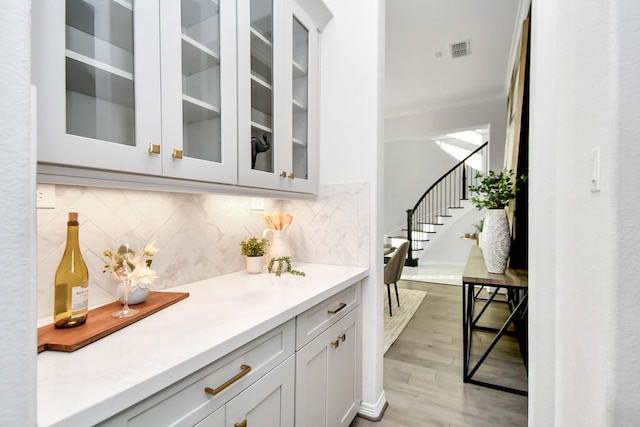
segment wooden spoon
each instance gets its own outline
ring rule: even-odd
[[[282,220],[282,214],[278,211],[277,211],[273,213],[274,217],[274,222],[276,226],[276,230],[282,230],[282,225],[283,227]]]
[[[276,228],[274,223],[269,213],[265,212],[263,212],[262,215],[261,215],[266,224],[269,229],[275,230]]]

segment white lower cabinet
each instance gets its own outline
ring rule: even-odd
[[[196,425],[198,427],[223,427],[228,424],[225,424],[225,407],[221,407]]]
[[[361,335],[360,282],[330,297],[301,314],[158,392],[99,424],[101,426],[128,426],[132,427],[163,426],[232,427],[329,427],[348,426],[356,415],[361,401]]]
[[[361,398],[361,377],[360,360],[361,356],[360,319],[360,307],[357,306],[330,326],[322,333],[298,350],[296,354],[296,425],[308,427],[328,427],[349,426],[359,409]],[[300,330],[298,323],[298,335]]]
[[[226,406],[226,426],[243,427],[294,427],[294,394],[295,356],[291,357],[232,400]]]
[[[195,426],[199,427],[250,427],[254,426],[265,427],[294,427],[294,391],[295,359],[292,355],[288,360],[277,367],[229,402],[225,406],[216,411]]]
[[[293,319],[232,352],[115,416],[100,424],[107,426],[192,426],[196,425],[227,426],[241,425],[244,414],[257,414],[269,411],[273,412],[277,410],[281,412],[282,424],[253,424],[262,425],[293,426],[294,377],[295,373],[294,353],[295,347],[295,321]],[[225,407],[229,404],[237,418],[233,423],[225,422]],[[240,396],[245,396],[237,403],[231,403]],[[275,404],[288,404],[285,409],[279,405],[275,408]],[[216,422],[222,418],[222,425]]]

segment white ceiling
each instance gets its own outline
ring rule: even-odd
[[[391,117],[418,112],[429,111],[481,100],[506,96],[512,49],[516,49],[514,40],[519,36],[521,5],[525,0],[386,0],[386,60],[385,83],[385,116]],[[449,44],[469,39],[470,45],[470,56],[450,59]],[[433,55],[437,52],[443,53],[439,59]]]

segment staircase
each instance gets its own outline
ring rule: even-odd
[[[488,170],[488,142],[485,143],[462,160],[439,179],[424,193],[413,208],[407,210],[407,227],[402,229],[403,235],[391,237],[393,246],[397,246],[393,241],[397,239],[409,240],[410,244],[405,265],[414,267],[418,265],[420,254],[435,237],[440,234],[459,217],[464,209],[472,206],[467,198],[469,185],[477,185],[479,179],[475,178],[478,172],[484,172]]]

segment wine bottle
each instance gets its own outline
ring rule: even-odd
[[[63,256],[55,274],[54,293],[54,323],[56,327],[63,328],[78,326],[86,322],[88,315],[88,291],[89,279],[88,270],[82,256],[79,243],[79,225],[77,212],[70,212],[67,224],[67,240]]]

